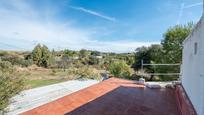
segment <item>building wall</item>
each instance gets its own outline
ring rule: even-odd
[[[203,15],[201,19],[193,30],[192,32],[184,42],[183,45],[184,46],[183,50],[183,54],[182,74],[182,84],[195,109],[198,114],[199,115],[204,115],[204,17]],[[197,44],[197,53],[196,50],[196,45],[194,44]]]

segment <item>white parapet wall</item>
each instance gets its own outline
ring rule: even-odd
[[[192,32],[186,39],[183,43],[184,48],[183,49],[183,54],[182,74],[182,84],[195,109],[198,114],[199,115],[204,115],[204,16],[202,16],[200,20],[195,27]]]

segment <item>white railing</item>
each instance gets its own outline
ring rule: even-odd
[[[148,65],[152,66],[150,65],[155,66],[181,66],[181,64],[147,64],[143,63],[143,60],[141,60],[141,69],[142,73],[141,76],[144,77],[144,75],[151,75],[164,76],[179,76],[180,78],[181,74],[182,73],[145,73],[144,70],[144,66],[150,66]]]

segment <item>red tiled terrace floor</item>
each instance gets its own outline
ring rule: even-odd
[[[69,95],[66,96],[57,100],[41,106],[29,111],[22,113],[22,115],[64,115],[62,114],[71,115],[179,115],[178,107],[176,101],[175,93],[174,89],[165,88],[157,89],[152,89],[146,88],[142,85],[137,85],[134,81],[124,80],[115,78],[111,78],[107,80]]]

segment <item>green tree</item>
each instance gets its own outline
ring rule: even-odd
[[[137,71],[141,69],[141,60],[143,60],[143,63],[146,64],[162,63],[163,59],[163,49],[161,45],[159,44],[154,44],[148,47],[144,47],[138,48],[136,49],[135,60],[135,65],[134,63],[133,68]],[[148,73],[154,73],[158,71],[155,71],[159,69],[158,66],[155,66],[145,65],[147,66],[143,66],[144,71]],[[153,80],[154,76],[152,75],[149,80]]]
[[[90,54],[90,52],[84,49],[83,49],[79,51],[79,54],[80,58],[87,58]]]
[[[151,59],[150,63],[160,63],[164,60],[162,60],[163,56],[163,49],[162,45],[158,44],[155,44],[151,45],[149,48],[148,46],[148,51]]]
[[[88,65],[89,61],[90,52],[87,50],[83,49],[79,51],[79,58],[81,59],[79,59],[82,64],[87,65]]]
[[[190,23],[187,25],[177,25],[172,28],[169,28],[165,34],[164,35],[164,40],[162,40],[161,45],[152,45],[149,47],[141,47],[136,49],[135,60],[135,62],[133,66],[136,71],[140,70],[141,66],[141,61],[142,59],[144,63],[154,64],[155,63],[168,63],[172,64],[177,63],[181,63],[182,59],[182,44],[184,40],[190,33],[193,27],[193,25],[194,24]],[[179,66],[145,66],[144,68],[146,72],[151,73],[178,73],[179,71]],[[166,80],[164,79],[168,77],[166,75],[165,78],[160,76],[161,79]],[[155,76],[151,76],[150,80],[153,80],[151,79]]]
[[[71,50],[65,49],[63,53],[65,55],[70,56],[68,57],[73,57],[73,52]]]
[[[39,66],[46,67],[47,68],[50,64],[52,60],[51,57],[52,59],[52,54],[49,50],[47,46],[43,45],[42,46],[39,44],[33,49],[32,54],[32,58],[34,63]]]
[[[89,60],[89,64],[91,65],[95,65],[99,64],[100,61],[101,60],[95,57],[90,57]]]
[[[39,43],[37,46],[36,45],[32,52],[32,58],[34,63],[39,66],[41,65],[41,59],[42,55],[41,46]]]
[[[159,44],[155,44],[151,45],[149,48],[148,46],[148,50],[150,57],[150,64],[152,64],[165,63],[163,57],[163,49],[161,45]],[[149,66],[148,69],[145,70],[149,73],[164,73],[160,71],[164,66],[160,66],[156,65],[158,66],[151,65],[153,66]],[[150,79],[148,80],[152,81],[154,77],[154,75],[151,75]]]
[[[193,25],[194,24],[190,23],[186,25],[177,25],[172,28],[169,28],[165,34],[164,33],[164,38],[161,43],[163,47],[165,59],[167,63],[181,63],[182,59],[182,44],[184,40],[185,40],[192,30],[193,26]]]
[[[9,99],[13,96],[19,93],[24,87],[24,83],[22,78],[18,76],[15,76],[14,72],[14,68],[12,68],[12,66],[10,62],[4,61],[0,61],[0,111],[4,111],[3,110],[9,103]]]
[[[51,59],[51,53],[48,48],[48,47],[44,45],[41,47],[41,51],[42,53],[40,61],[41,61],[40,65],[43,67],[47,67],[46,68],[49,66]]]
[[[91,51],[91,55],[94,56],[100,56],[102,54],[98,51]]]
[[[150,52],[148,47],[143,47],[145,46],[138,48],[136,49],[135,58],[135,62],[133,66],[133,68],[137,71],[141,69],[141,63],[142,65],[141,61],[143,60],[143,63],[150,63],[151,61],[151,59]],[[145,68],[149,68],[149,66],[145,66]]]
[[[125,60],[128,65],[130,65],[134,64],[134,54],[129,55],[125,56]]]
[[[64,71],[66,70],[66,67],[67,69],[69,65],[70,67],[71,63],[68,55],[64,54],[62,57],[61,65],[62,63],[61,67],[65,70]]]
[[[110,73],[114,75],[114,77],[127,78],[129,78],[130,77],[132,73],[131,68],[127,65],[125,61],[117,61],[113,62],[110,64],[109,69]]]

